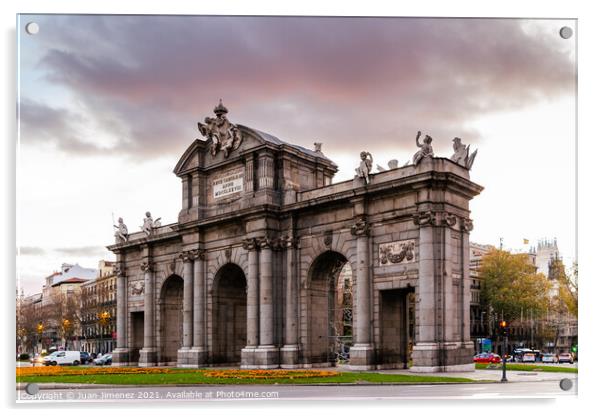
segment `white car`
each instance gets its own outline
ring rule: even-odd
[[[44,363],[46,366],[51,365],[53,366],[58,365],[80,365],[80,351],[55,351],[49,355],[44,358]]]
[[[542,363],[556,363],[558,360],[555,354],[549,353],[545,353],[547,354],[543,354],[542,359]]]
[[[522,362],[530,362],[534,363],[536,359],[535,354],[533,353],[524,353],[522,358]]]

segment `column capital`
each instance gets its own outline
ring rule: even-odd
[[[141,270],[144,272],[152,272],[154,269],[154,262],[150,261],[144,261],[140,266]]]
[[[197,260],[197,259],[201,260],[205,260],[206,258],[206,251],[203,249],[194,249],[189,251],[189,256],[191,260]]]
[[[415,225],[424,226],[428,225],[432,225],[432,226],[436,225],[436,213],[430,210],[428,211],[423,211],[413,215],[413,221]]]
[[[473,230],[473,220],[469,218],[463,218],[460,226],[462,231],[469,232]]]
[[[462,230],[464,230],[464,220],[456,215],[447,211],[438,211],[429,210],[423,211],[413,215],[413,220],[415,225],[424,226],[435,226],[448,227],[452,228],[458,224],[460,219],[463,223],[459,225]]]
[[[285,235],[280,238],[280,242],[283,248],[298,248],[299,244],[299,238],[295,236],[289,235]]]
[[[244,238],[242,242],[243,248],[248,251],[254,251],[258,249],[258,243],[256,238]]]
[[[351,234],[358,237],[368,236],[370,233],[370,225],[367,220],[368,219],[362,218],[361,217],[351,228]]]
[[[180,259],[185,263],[191,262],[192,260],[192,251],[183,251],[178,255],[178,259]]]
[[[265,236],[258,239],[258,244],[260,249],[264,250],[265,249],[276,249],[277,247],[277,241],[270,239],[266,236]]]
[[[113,267],[113,274],[118,277],[125,277],[125,268],[121,262],[116,262],[114,266]]]

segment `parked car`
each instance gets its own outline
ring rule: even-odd
[[[48,366],[49,365],[53,366],[60,365],[79,365],[81,360],[79,351],[55,351],[44,358],[44,365]]]
[[[549,353],[544,353],[542,356],[542,363],[556,363],[558,362],[558,358],[555,354]]]
[[[574,360],[571,354],[572,353],[565,352],[558,355],[558,363],[568,363],[573,364],[574,362]]]
[[[94,362],[95,364],[100,366],[105,365],[111,365],[112,363],[112,354],[105,354],[94,360]]]
[[[482,353],[474,356],[473,361],[475,363],[500,363],[502,358],[498,355],[493,353],[487,352],[489,353]]]
[[[529,362],[534,363],[536,360],[536,354],[532,352],[524,352],[522,356],[522,361],[523,363],[527,363]]]
[[[45,356],[44,354],[37,353],[31,357],[30,361],[34,367],[37,364],[44,364],[44,360]]]
[[[91,363],[93,360],[89,353],[87,352],[81,351],[80,354],[80,360],[81,364]]]

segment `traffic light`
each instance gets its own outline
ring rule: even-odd
[[[508,334],[508,324],[505,320],[501,320],[503,321],[500,321],[499,325],[502,335],[507,336]]]

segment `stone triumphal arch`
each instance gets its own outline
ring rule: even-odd
[[[285,142],[259,130],[231,123],[226,117],[227,110],[220,102],[213,116],[198,124],[204,140],[197,139],[188,147],[173,170],[182,183],[182,205],[176,224],[162,225],[147,212],[140,232],[129,233],[122,218],[117,226],[116,243],[108,247],[117,256],[117,348],[113,353],[113,365],[174,365],[189,367],[232,365],[248,368],[286,368],[323,366],[346,360],[352,368],[408,367],[420,371],[473,369],[469,324],[470,283],[469,266],[470,200],[483,190],[469,179],[469,170],[474,158],[456,137],[452,159],[434,157],[429,136],[422,143],[412,164],[371,172],[372,156],[363,152],[355,180],[332,184],[337,166],[323,154],[319,143],[311,150]]]

